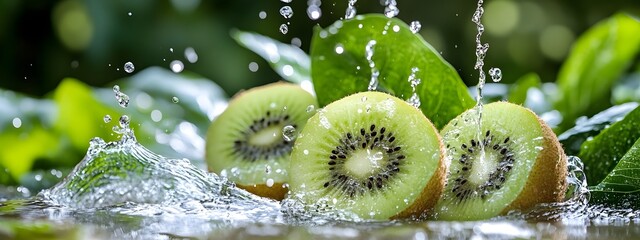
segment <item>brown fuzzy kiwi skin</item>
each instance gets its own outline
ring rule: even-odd
[[[248,185],[244,185],[236,184],[236,186],[254,194],[259,196],[268,198],[279,201],[283,200],[288,191],[288,187],[283,187],[284,183],[275,183],[269,188],[266,184]]]
[[[415,219],[430,215],[433,209],[443,192],[446,182],[446,177],[448,170],[447,166],[445,162],[446,156],[446,150],[441,137],[438,133],[438,140],[439,144],[440,156],[438,167],[425,187],[420,194],[420,196],[406,209],[394,216],[390,218],[391,220],[402,219]],[[434,131],[437,131],[434,126]]]
[[[567,186],[566,178],[567,174],[567,157],[556,135],[547,124],[534,113],[530,109],[526,109],[537,118],[543,133],[543,149],[538,156],[525,185],[522,191],[514,201],[503,210],[501,214],[505,214],[512,210],[526,210],[531,208],[538,204],[543,203],[559,202],[563,200]]]

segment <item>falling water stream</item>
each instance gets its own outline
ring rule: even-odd
[[[50,224],[58,237],[61,232],[72,232],[76,238],[111,239],[189,239],[270,238],[316,239],[450,239],[519,238],[530,239],[585,238],[593,234],[599,238],[614,238],[640,234],[640,211],[628,209],[612,209],[588,204],[589,198],[582,162],[576,157],[569,157],[567,180],[569,184],[565,201],[558,203],[543,204],[525,212],[513,211],[504,216],[479,222],[407,221],[371,222],[358,219],[346,212],[327,212],[317,206],[312,209],[288,198],[280,203],[253,195],[239,188],[225,178],[196,167],[187,159],[171,159],[152,152],[137,142],[134,132],[129,126],[132,119],[122,114],[113,130],[121,139],[114,142],[106,142],[99,138],[92,139],[86,155],[67,177],[53,187],[43,191],[34,198],[0,201],[0,222],[18,221],[25,225]],[[480,21],[483,11],[481,0],[472,19],[477,26],[475,69],[479,70],[479,82],[477,88],[477,106],[481,117],[483,87],[485,80],[483,60],[489,45],[480,41],[484,29]],[[368,89],[376,90],[379,72],[372,58],[376,41],[370,41],[365,52],[372,74]],[[421,81],[414,76],[421,69],[413,68],[408,80],[414,92],[408,101],[417,107],[421,105],[415,93],[415,88]],[[112,88],[118,104],[125,109],[129,104],[130,98],[116,85]],[[386,0],[385,15],[392,18],[399,13],[395,0]],[[320,17],[320,1],[310,1],[308,12],[311,19]],[[295,138],[295,128],[286,125],[282,132],[284,140],[291,141]],[[356,15],[355,0],[350,0],[344,18],[349,19]],[[499,81],[502,75],[499,68],[491,68],[488,73],[494,81]],[[291,8],[286,5],[279,11],[286,20],[292,16]],[[0,238],[11,236],[12,228],[0,226]],[[134,71],[134,66],[127,61],[124,69],[129,73]],[[420,22],[411,23],[411,30],[420,31]],[[104,122],[109,123],[114,116],[104,115]],[[281,1],[287,5],[292,1]],[[180,102],[175,96],[174,103]]]

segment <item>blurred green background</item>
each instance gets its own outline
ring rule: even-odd
[[[54,1],[26,0],[1,0],[0,8],[0,88],[14,90],[34,96],[42,96],[52,91],[64,77],[75,77],[93,86],[103,86],[112,81],[129,75],[123,69],[124,62],[133,61],[137,72],[152,65],[168,68],[171,61],[180,59],[185,65],[185,70],[199,74],[216,82],[230,95],[241,89],[259,85],[281,79],[262,58],[236,44],[229,36],[230,30],[237,29],[256,32],[286,43],[299,42],[303,50],[308,52],[312,30],[315,25],[326,26],[344,16],[347,1],[323,1],[321,6],[322,14],[318,20],[311,20],[306,12],[308,1],[295,0],[290,3],[273,0],[250,1],[150,0],[123,1],[74,0]],[[553,81],[574,39],[588,27],[616,12],[623,11],[640,16],[640,2],[636,0],[602,1],[519,1],[495,0],[485,2],[485,15],[483,20],[486,30],[483,40],[491,45],[487,56],[485,68],[500,67],[504,73],[503,81],[509,83],[529,72],[537,72],[544,81]],[[456,68],[467,85],[476,85],[477,75],[473,68],[475,60],[474,49],[475,25],[469,20],[476,6],[476,1],[451,0],[447,1],[398,1],[399,18],[407,22],[419,20],[422,26],[420,33]],[[359,1],[356,5],[358,13],[381,13],[384,8],[378,1]],[[294,12],[292,19],[286,19],[279,14],[279,8],[290,5]],[[193,64],[185,58],[186,48],[193,48],[199,57]],[[288,34],[279,33],[278,26],[290,22]],[[252,72],[248,66],[258,64],[258,69]]]

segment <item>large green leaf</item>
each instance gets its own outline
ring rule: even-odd
[[[614,106],[597,114],[592,117],[587,119],[586,117],[578,119],[575,126],[559,135],[558,138],[564,149],[567,155],[578,155],[581,149],[582,144],[588,139],[590,139],[598,135],[603,130],[607,128],[611,125],[623,119],[628,114],[636,108],[639,104],[635,102],[631,102]]]
[[[637,209],[640,208],[640,138],[634,142],[632,147],[626,153],[612,171],[596,186],[591,188],[591,202],[596,203],[602,203],[617,207],[633,208]]]
[[[448,63],[418,34],[414,34],[406,24],[397,18],[388,18],[383,15],[373,14],[369,15],[358,16],[353,19],[344,21],[338,21],[325,29],[316,28],[311,44],[312,78],[317,97],[320,105],[324,105],[350,94],[367,90],[372,76],[371,61],[379,72],[378,81],[378,90],[383,90],[401,98],[408,99],[412,96],[412,88],[409,81],[411,74],[415,71],[415,78],[420,79],[421,83],[417,85],[416,92],[421,101],[420,109],[439,128],[443,126],[451,119],[474,105],[474,101],[469,94],[466,87],[453,67]],[[367,44],[373,51],[370,63],[367,57],[366,52]]]
[[[310,60],[308,55],[298,47],[291,45],[282,43],[268,37],[259,34],[235,30],[231,32],[231,36],[240,44],[256,53],[265,59],[278,74],[286,80],[291,82],[298,83],[308,82],[311,80],[310,71]]]
[[[610,106],[611,87],[631,64],[640,49],[640,21],[624,14],[618,14],[599,23],[590,29],[577,40],[568,58],[561,68],[557,81],[560,95],[555,105],[564,117],[560,128],[566,129],[572,126],[576,118],[583,115],[592,115]]]
[[[603,131],[591,140],[587,141],[582,144],[580,153],[578,155],[583,161],[585,165],[585,172],[589,185],[595,185],[604,179],[607,175],[614,168],[640,136],[640,107],[636,107],[633,111],[626,115],[624,119],[612,125]],[[640,171],[636,176],[640,176]]]

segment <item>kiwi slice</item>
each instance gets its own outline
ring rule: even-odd
[[[293,84],[279,82],[247,90],[236,95],[230,102],[226,110],[212,122],[207,134],[205,154],[209,170],[226,177],[241,188],[260,196],[281,200],[288,190],[286,186],[290,154],[295,138],[296,132],[303,128],[308,118],[312,116],[317,105],[315,97],[298,86]]]
[[[447,162],[450,163],[445,190],[436,207],[436,218],[446,220],[474,220],[491,218],[515,209],[526,210],[537,204],[562,201],[566,189],[567,163],[566,156],[555,134],[535,113],[519,105],[506,102],[496,102],[483,106],[480,128],[478,124],[478,107],[468,110],[449,122],[441,132],[447,151]]]
[[[434,206],[444,187],[444,178],[446,171],[444,161],[444,146],[434,126],[419,110],[400,99],[385,93],[375,92],[364,92],[348,96],[326,106],[311,117],[297,139],[291,157],[291,172],[295,173],[290,176],[290,196],[308,206],[320,203],[327,209],[354,214],[360,218],[377,220],[412,217],[422,215]]]

